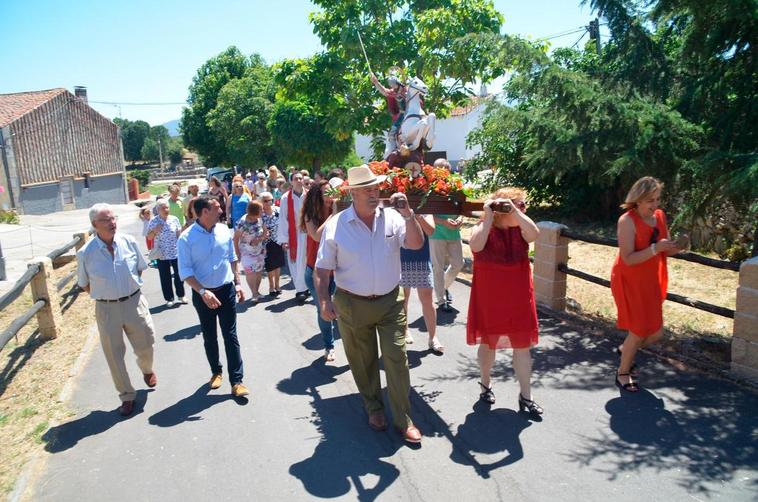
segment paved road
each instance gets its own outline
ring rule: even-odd
[[[535,396],[547,411],[540,423],[517,413],[517,389],[508,354],[500,354],[495,369],[497,403],[490,410],[478,402],[476,351],[464,343],[468,287],[457,283],[452,289],[458,312],[440,317],[440,337],[449,350],[442,357],[425,350],[418,302],[412,300],[410,318],[417,343],[410,347],[412,416],[425,435],[421,448],[406,447],[395,432],[371,432],[339,343],[335,364],[324,365],[313,305],[296,306],[291,289],[279,300],[239,309],[240,336],[251,400],[244,402],[230,398],[228,384],[213,392],[206,387],[209,376],[196,316],[192,306],[164,309],[155,270],[147,274],[145,291],[150,301],[157,329],[156,366],[159,382],[157,389],[139,391],[137,413],[125,420],[116,413],[117,399],[102,355],[97,348],[81,375],[72,399],[79,416],[47,432],[49,460],[33,487],[35,501],[88,500],[307,500],[318,498],[357,500],[669,500],[754,500],[758,497],[757,396],[728,382],[676,368],[650,356],[642,356],[645,390],[637,395],[621,395],[613,385],[613,338],[582,324],[561,321],[541,314],[541,340],[535,354]],[[134,382],[142,382],[132,356],[128,356]]]

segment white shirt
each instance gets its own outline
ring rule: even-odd
[[[279,222],[277,232],[276,241],[280,244],[289,243],[289,223],[288,219],[289,211],[289,205],[288,201],[289,197],[293,197],[294,220],[296,227],[296,235],[301,234],[306,234],[300,228],[299,223],[299,219],[302,202],[304,200],[305,190],[302,191],[299,195],[291,190],[290,190],[281,197],[279,209],[280,209]]]
[[[113,300],[129,296],[142,286],[141,272],[147,268],[147,264],[134,238],[130,235],[117,233],[114,237],[113,244],[114,256],[110,254],[106,245],[97,235],[89,241],[77,252],[78,270],[78,285],[83,288],[89,285],[91,298]]]
[[[400,249],[405,240],[406,223],[399,213],[392,209],[377,208],[371,230],[359,219],[352,205],[328,221],[323,231],[316,262],[316,267],[335,271],[335,283],[339,287],[360,296],[381,295],[389,293],[399,284],[401,274]]]

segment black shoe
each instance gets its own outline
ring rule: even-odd
[[[480,395],[480,400],[486,403],[491,404],[495,404],[495,396],[493,392],[491,387],[485,387],[480,381],[479,383],[480,387],[484,390]]]
[[[448,303],[451,303],[453,300],[452,296],[447,288],[445,291],[445,298]]]
[[[282,295],[282,290],[278,289],[276,290],[275,291],[275,297],[278,298]]]
[[[450,302],[445,301],[440,305],[440,309],[444,312],[448,313],[453,312],[453,308],[451,307]]]
[[[311,296],[310,290],[307,290],[303,292],[305,298],[307,298]]]
[[[543,414],[544,410],[534,401],[525,399],[520,393],[518,402],[519,404],[519,411],[522,412],[526,410],[530,414],[535,416],[539,416]]]
[[[304,292],[297,292],[295,296],[295,298],[300,304],[304,304],[306,299],[306,296]]]

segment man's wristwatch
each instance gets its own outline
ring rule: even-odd
[[[401,215],[405,221],[410,221],[415,215],[413,211],[411,209],[410,215],[406,217]]]
[[[206,289],[205,288],[201,288],[198,290],[198,294],[201,296],[205,296],[204,295],[206,291]]]

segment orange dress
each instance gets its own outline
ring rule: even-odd
[[[637,265],[626,265],[618,254],[611,272],[611,288],[613,297],[617,307],[617,327],[641,337],[651,336],[663,326],[662,304],[666,297],[668,281],[666,257],[665,253],[659,253],[655,256]],[[665,215],[659,208],[654,214],[656,222],[654,227],[647,225],[635,210],[627,211],[635,224],[634,252],[650,247],[655,227],[659,231],[657,240],[669,238]]]

